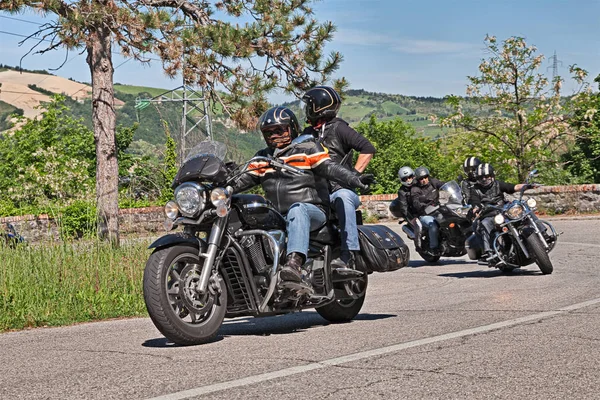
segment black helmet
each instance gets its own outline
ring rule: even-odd
[[[258,121],[258,128],[262,133],[266,143],[270,147],[276,148],[280,142],[286,145],[290,143],[283,143],[281,139],[285,139],[285,132],[289,132],[289,140],[285,140],[285,142],[289,142],[299,136],[300,128],[297,118],[294,113],[288,108],[284,107],[272,107],[261,115]]]
[[[399,169],[398,176],[401,183],[404,186],[410,187],[414,183],[415,173],[411,168],[407,166],[404,166]]]
[[[302,100],[306,103],[305,112],[307,120],[312,124],[318,123],[316,122],[321,119],[328,120],[333,119],[338,113],[341,103],[341,99],[338,93],[333,88],[326,86],[317,86],[310,89],[303,95]]]
[[[478,184],[485,188],[490,187],[494,181],[495,177],[495,172],[492,166],[488,163],[483,163],[478,166],[476,174],[477,178]]]
[[[415,171],[415,175],[417,180],[417,184],[420,185],[421,185],[420,180],[423,178],[429,177],[430,174],[428,168],[421,166],[423,167],[418,167]]]
[[[469,157],[464,161],[463,165],[463,169],[465,173],[466,173],[469,180],[474,181],[476,180],[476,176],[477,168],[481,163],[480,159],[476,157]]]

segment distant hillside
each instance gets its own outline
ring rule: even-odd
[[[87,84],[74,81],[46,73],[23,72],[0,67],[0,131],[5,130],[11,125],[5,119],[10,113],[19,112],[30,118],[35,118],[42,110],[35,107],[47,100],[52,93],[62,93],[72,98],[67,102],[74,116],[83,118],[85,124],[91,128],[91,110],[90,97],[91,87]],[[339,115],[354,126],[374,115],[381,121],[400,118],[412,125],[418,133],[428,136],[437,137],[442,131],[439,126],[431,123],[429,115],[446,115],[451,111],[442,98],[408,96],[370,92],[362,90],[348,90]],[[170,89],[134,86],[116,83],[114,87],[117,104],[117,123],[127,127],[135,123],[140,124],[133,141],[148,142],[159,151],[165,140],[165,127],[161,120],[167,122],[167,128],[174,137],[180,135],[183,111],[182,104],[168,101],[141,104],[139,99],[150,99],[169,91]],[[229,143],[230,151],[235,159],[239,159],[251,156],[255,151],[263,146],[262,138],[257,132],[243,133],[231,128],[227,120],[218,109],[212,110],[213,130],[216,139]],[[187,129],[194,127],[185,139],[186,144],[192,144],[206,137],[204,121],[199,121],[202,113],[189,109],[186,118]],[[302,118],[303,112],[303,105],[299,100],[286,104]],[[144,144],[137,148],[148,148]]]

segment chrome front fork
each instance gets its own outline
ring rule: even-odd
[[[199,256],[204,259],[203,265],[198,283],[195,289],[198,294],[202,295],[206,294],[210,277],[213,269],[213,264],[215,261],[218,251],[219,243],[220,245],[228,220],[228,216],[227,216],[217,218],[212,227],[208,241],[207,249],[205,253],[200,253]]]

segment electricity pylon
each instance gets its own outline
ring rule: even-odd
[[[182,162],[188,150],[187,145],[187,138],[204,120],[205,124],[206,134],[208,140],[212,140],[212,122],[210,117],[208,99],[204,89],[201,94],[185,84],[177,88],[165,92],[152,98],[136,98],[136,102],[135,109],[141,110],[147,107],[152,103],[182,103],[182,114],[180,130],[180,136],[179,151],[180,159]],[[202,116],[188,128],[187,119],[188,121],[188,115],[196,110]]]

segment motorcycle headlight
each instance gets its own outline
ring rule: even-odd
[[[537,205],[537,201],[533,198],[529,198],[526,203],[529,208],[531,209],[535,209]]]
[[[464,207],[460,207],[456,209],[455,208],[455,213],[464,218],[467,218],[469,215],[470,210],[471,212],[472,207],[470,206],[466,206]]]
[[[204,209],[206,200],[206,195],[204,187],[198,184],[191,182],[186,182],[179,186],[175,190],[175,199],[182,215],[189,217],[192,217],[196,216]]]
[[[524,213],[524,209],[522,205],[518,204],[516,204],[512,206],[506,211],[506,215],[511,219],[518,219],[522,217]]]
[[[501,214],[497,214],[494,218],[494,222],[498,225],[500,225],[504,223],[505,221],[505,219],[503,215]]]
[[[211,203],[217,208],[222,207],[228,205],[231,197],[230,191],[224,188],[216,188],[211,191],[210,198]]]
[[[176,202],[174,201],[169,201],[165,206],[164,210],[166,217],[173,220],[176,219],[179,213],[179,208]]]

